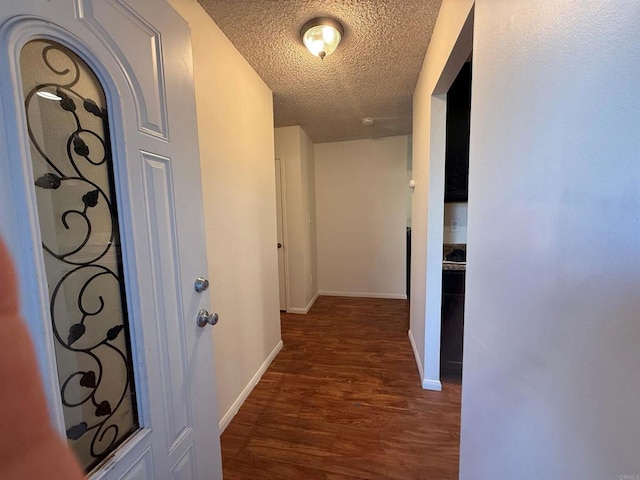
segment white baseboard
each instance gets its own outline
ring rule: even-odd
[[[410,329],[408,335],[409,339],[414,355],[418,369],[420,377],[422,380],[422,388],[426,390],[438,391],[442,391],[442,383],[438,380],[425,379],[424,376],[423,369],[416,347],[415,340]]]
[[[299,314],[307,314],[314,304],[317,299],[319,295],[319,292],[316,292],[316,293],[310,301],[305,308],[287,308],[286,312],[288,313]]]
[[[327,296],[350,297],[372,298],[393,299],[397,299],[406,300],[407,298],[406,294],[389,294],[383,293],[361,292],[349,292],[327,291],[320,291],[319,295]]]
[[[423,379],[424,375],[423,374],[423,368],[417,350],[414,338],[411,330],[409,330],[408,333],[409,340],[412,348],[417,366],[419,373],[420,379]]]
[[[422,384],[422,388],[426,390],[438,391],[442,391],[442,385],[440,381],[438,380],[433,380],[423,379]]]
[[[258,383],[276,356],[283,347],[283,341],[281,340],[272,351],[246,386],[219,422],[219,430],[221,435],[224,431],[254,388]]]

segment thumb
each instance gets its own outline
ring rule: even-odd
[[[9,252],[2,238],[0,238],[0,315],[15,314],[19,311],[19,303],[17,287],[17,281],[15,272]]]

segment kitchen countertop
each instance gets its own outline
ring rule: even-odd
[[[458,262],[448,261],[444,260],[442,266],[442,270],[466,271],[466,262]]]
[[[443,264],[442,266],[443,270],[466,271],[466,262],[457,262],[449,261],[445,260],[446,256],[451,253],[455,249],[463,249],[466,253],[466,244],[443,244]]]

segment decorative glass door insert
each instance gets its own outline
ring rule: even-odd
[[[137,414],[121,252],[106,100],[103,88],[91,68],[76,54],[60,44],[47,40],[34,40],[23,46],[20,59],[23,87],[44,260],[49,291],[50,309],[59,379],[68,442],[88,473],[139,427]]]

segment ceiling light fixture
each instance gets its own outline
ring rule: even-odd
[[[317,17],[306,22],[301,29],[301,35],[303,43],[312,54],[322,59],[334,52],[344,35],[344,28],[338,21],[327,17]]]

